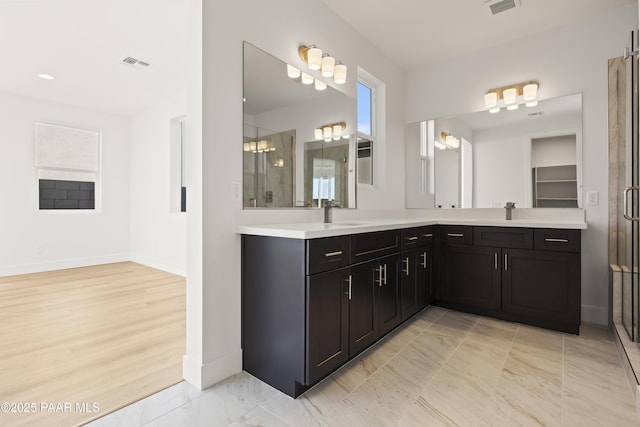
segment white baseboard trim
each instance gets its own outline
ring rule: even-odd
[[[181,276],[186,277],[186,266],[184,265],[177,264],[138,254],[131,254],[130,260],[133,262],[173,274]]]
[[[585,305],[581,305],[581,321],[584,323],[589,323],[601,325],[609,325],[609,311],[607,307]]]
[[[129,253],[125,254],[116,254],[104,256],[81,258],[41,262],[0,267],[0,277],[23,274],[37,273],[42,272],[65,269],[121,262],[125,262],[130,260]]]
[[[242,349],[238,350],[213,361],[202,365],[201,363],[187,355],[183,356],[183,378],[188,382],[201,390],[211,386],[241,371],[242,369]]]

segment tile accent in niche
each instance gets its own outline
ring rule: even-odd
[[[55,180],[39,179],[39,210],[66,209],[87,209],[91,210],[95,209],[95,182]]]

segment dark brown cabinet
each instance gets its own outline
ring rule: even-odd
[[[401,305],[402,321],[406,320],[428,305],[432,298],[433,275],[432,270],[434,255],[433,247],[437,237],[437,227],[429,226],[406,229],[402,231],[402,251],[400,263]]]
[[[242,333],[243,369],[290,396],[296,397],[431,303],[451,308],[578,334],[580,318],[580,231],[568,230],[441,225],[304,240],[250,235],[242,235]]]
[[[307,277],[307,290],[306,309],[307,313],[306,346],[307,357],[306,374],[306,384],[313,384],[346,362],[349,357],[349,287],[352,280],[349,267],[313,275]]]
[[[501,294],[500,248],[471,246],[452,244],[446,244],[441,249],[441,297],[444,302],[454,304],[456,308],[488,315],[493,315],[500,310]]]
[[[572,333],[578,333],[580,322],[580,230],[537,229],[501,227],[466,227],[448,226],[441,229],[443,242],[440,253],[440,275],[437,304],[455,309]]]

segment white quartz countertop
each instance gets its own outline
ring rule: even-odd
[[[236,228],[237,233],[243,234],[300,239],[309,239],[345,235],[406,228],[438,224],[445,225],[491,226],[504,227],[554,228],[559,229],[587,229],[586,221],[567,221],[557,220],[523,219],[506,220],[494,219],[403,219],[375,219],[344,221],[338,221],[327,224],[320,222],[255,225],[241,225]]]

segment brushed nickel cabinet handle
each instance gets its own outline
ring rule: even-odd
[[[412,236],[407,239],[410,241],[414,241],[418,239],[418,237],[416,236]]]
[[[350,274],[346,280],[348,283],[348,291],[346,294],[348,295],[348,299],[351,300],[352,298],[352,275]]]
[[[384,266],[380,265],[379,266],[376,270],[378,274],[378,278],[377,283],[379,284],[379,288],[383,286],[383,267]]]
[[[343,251],[334,251],[336,252],[331,252],[325,253],[325,257],[331,257],[338,256],[343,254]]]
[[[386,286],[387,282],[387,265],[385,262],[384,267],[384,283]]]
[[[446,234],[450,237],[464,237],[464,234],[462,233],[448,233]]]
[[[426,251],[421,254],[422,260],[422,262],[420,264],[422,267],[426,269],[427,267],[427,253]]]
[[[430,233],[423,234],[423,237],[428,238],[432,238],[433,236],[433,234],[431,233]]]
[[[403,264],[405,264],[405,268],[403,268],[403,272],[407,275],[405,276],[409,276],[409,258],[408,256],[403,260]]]
[[[629,215],[628,210],[628,195],[630,191],[635,191],[640,190],[640,186],[629,186],[631,187],[626,187],[623,192],[623,214],[624,218],[630,221],[640,221],[640,218]]]
[[[504,256],[504,270],[507,271],[508,271],[508,254],[505,253]]]
[[[497,270],[498,270],[498,254],[496,251],[494,254],[494,269]]]
[[[545,242],[549,242],[564,243],[569,243],[569,241],[568,239],[556,238],[544,238]]]

